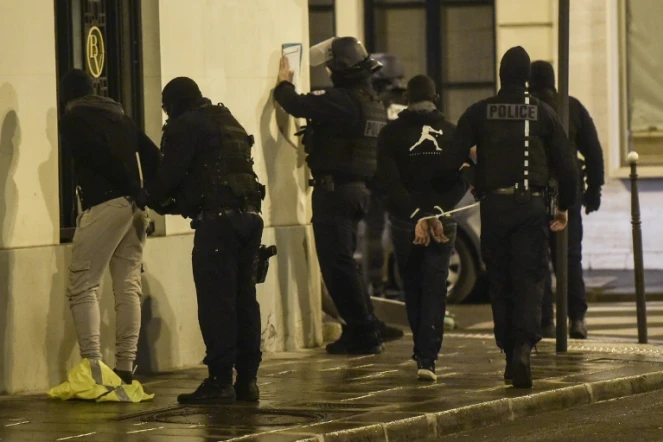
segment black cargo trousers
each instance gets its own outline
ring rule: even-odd
[[[530,201],[518,203],[513,195],[487,194],[481,202],[481,248],[488,275],[490,295],[493,313],[495,339],[498,347],[508,352],[522,344],[534,345],[541,339],[540,330],[543,292],[548,268],[548,252],[549,224],[545,202],[541,196],[531,196]]]
[[[192,264],[198,304],[198,318],[206,350],[204,362],[209,367],[210,377],[218,378],[224,384],[232,384],[232,371],[234,366],[239,380],[251,380],[256,378],[261,359],[261,328],[260,309],[256,296],[256,281],[257,259],[264,225],[262,219],[256,212],[227,209],[217,216],[208,216],[196,221]]]
[[[347,331],[352,334],[364,335],[378,332],[378,322],[373,313],[372,303],[362,280],[362,276],[354,256],[356,250],[358,224],[366,214],[369,206],[370,194],[364,181],[356,181],[340,184],[336,182],[333,191],[317,185],[313,190],[312,201],[313,216],[312,221],[317,253],[322,275],[329,293],[340,315],[347,325]]]

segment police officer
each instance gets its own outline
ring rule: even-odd
[[[386,203],[390,214],[392,239],[404,288],[408,321],[413,334],[414,348],[413,358],[417,361],[417,375],[420,380],[436,381],[435,364],[442,344],[447,290],[446,282],[456,235],[456,223],[451,215],[442,219],[430,218],[425,228],[415,232],[417,221],[440,212],[436,208],[446,211],[453,209],[467,192],[470,183],[458,171],[440,179],[436,173],[436,166],[443,150],[449,146],[455,128],[437,108],[435,102],[439,100],[433,80],[425,75],[419,75],[411,79],[407,86],[408,107],[381,132],[378,141],[378,181],[386,190]]]
[[[364,221],[366,225],[366,232],[364,246],[364,266],[372,291],[372,295],[380,297],[384,296],[383,270],[384,266],[384,249],[382,245],[382,237],[387,227],[383,196],[377,187],[371,185],[371,202]],[[392,121],[398,118],[398,114],[408,106],[405,97],[405,88],[403,84],[405,73],[403,66],[396,57],[390,54],[373,54],[373,58],[382,63],[382,68],[374,74],[371,80],[374,89],[387,110],[387,120]]]
[[[354,256],[358,223],[365,215],[368,208],[370,196],[367,184],[375,175],[377,136],[386,123],[386,111],[370,84],[371,74],[380,68],[380,64],[369,55],[361,42],[352,37],[331,38],[311,48],[311,66],[326,63],[335,87],[304,95],[297,94],[291,81],[292,75],[286,58],[282,58],[277,86],[274,92],[275,99],[285,111],[294,116],[308,119],[308,124],[304,137],[304,143],[308,154],[307,161],[312,173],[314,190],[312,195],[313,225],[317,252],[324,281],[340,315],[346,323],[341,338],[326,347],[330,354],[377,354],[383,350],[380,326],[373,313],[372,303],[364,286]]]
[[[251,151],[253,140],[225,106],[213,104],[202,95],[196,83],[191,78],[179,77],[168,83],[162,93],[163,108],[168,116],[162,139],[163,163],[156,180],[148,183],[143,198],[152,208],[163,213],[176,213],[191,219],[195,234],[192,261],[198,306],[198,316],[206,351],[204,362],[208,367],[209,376],[195,392],[178,396],[179,403],[231,403],[237,400],[256,401],[260,398],[256,380],[260,361],[261,325],[259,305],[256,298],[256,264],[263,228],[263,219],[259,216],[264,190],[253,170]],[[233,367],[238,374],[233,389]]]
[[[601,188],[604,183],[604,166],[602,150],[595,125],[587,110],[580,101],[573,97],[569,97],[569,138],[575,159],[581,153],[585,161],[577,160],[580,177],[578,191],[580,198],[569,208],[568,259],[568,310],[570,322],[569,333],[572,338],[587,339],[587,329],[585,319],[587,308],[586,296],[582,266],[582,244],[583,230],[581,209],[583,204],[587,215],[599,209],[601,200]],[[554,68],[550,63],[543,61],[535,61],[531,67],[530,91],[532,95],[547,103],[554,109],[558,107]],[[542,333],[544,337],[555,337],[555,329],[553,311],[553,298],[551,278],[548,278],[544,295],[542,318]],[[556,242],[553,234],[550,243],[553,265],[556,266]]]
[[[530,76],[530,57],[522,47],[515,47],[508,50],[501,60],[500,70],[501,88],[496,96],[480,101],[469,107],[459,120],[452,147],[442,154],[450,157],[444,162],[447,170],[455,171],[463,164],[472,146],[477,146],[476,189],[481,196],[481,238],[482,254],[488,273],[496,343],[506,354],[505,382],[519,388],[531,388],[530,351],[541,338],[539,333],[543,288],[548,267],[547,253],[549,230],[557,231],[566,227],[568,210],[576,201],[577,171],[570,145],[559,118],[549,106],[528,94],[526,84]],[[544,195],[551,173],[559,180],[559,205],[549,226]]]
[[[372,289],[372,295],[380,297],[384,295],[383,271],[384,263],[384,252],[382,240],[386,227],[386,216],[384,207],[383,196],[377,186],[371,186],[371,196],[369,210],[364,220],[366,228],[366,238],[364,246],[364,268]],[[375,54],[372,56],[384,66],[372,76],[372,85],[387,110],[387,116],[390,121],[395,120],[400,112],[406,109],[407,101],[405,97],[406,90],[403,84],[404,72],[402,64],[392,54]]]

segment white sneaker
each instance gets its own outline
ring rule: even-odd
[[[435,372],[435,363],[426,361],[418,361],[417,366],[418,364],[418,368],[417,375],[419,380],[424,381],[431,381],[433,382],[437,380],[437,376]]]

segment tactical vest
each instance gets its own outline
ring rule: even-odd
[[[534,97],[530,97],[530,103],[526,105],[524,94],[519,97],[503,97],[499,95],[484,101],[484,115],[482,123],[483,128],[478,141],[477,190],[482,193],[513,186],[518,183],[522,184],[527,179],[529,186],[547,187],[549,179],[548,158],[546,148],[541,137],[540,114],[540,102]]]
[[[385,108],[374,91],[369,88],[355,88],[348,91],[360,110],[360,118],[355,124],[345,125],[313,121],[309,123],[310,131],[307,135],[306,145],[309,155],[307,159],[310,168],[314,176],[330,173],[369,179],[374,176],[377,166],[377,137],[387,121]]]
[[[254,209],[259,210],[265,195],[265,187],[260,184],[253,168],[254,163],[250,153],[253,143],[253,136],[249,136],[244,129],[227,108],[222,105],[206,105],[194,110],[197,120],[201,122],[201,128],[194,128],[205,132],[200,137],[193,166],[186,179],[199,196],[195,198],[190,190],[187,204],[189,213],[196,213],[202,211],[216,211],[222,208]]]

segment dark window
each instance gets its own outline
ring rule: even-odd
[[[335,36],[335,23],[334,0],[309,0],[309,41],[311,46],[326,40]],[[329,76],[326,71],[325,66],[310,67],[311,90],[321,89],[332,85]]]
[[[386,52],[395,55],[404,65],[407,79],[424,72],[435,80],[442,98],[440,106],[451,121],[456,121],[468,106],[478,100],[494,94],[496,86],[495,11],[494,0],[365,0],[366,43],[370,52]]]
[[[93,76],[96,94],[113,98],[123,105],[127,114],[142,128],[143,124],[143,112],[140,23],[141,19],[140,0],[54,0],[56,23],[57,74],[58,82],[69,69],[76,68],[84,69]],[[72,239],[79,210],[76,195],[76,181],[71,156],[60,144],[59,182],[60,186],[60,232],[61,242],[68,242]],[[59,102],[60,116],[63,110]]]

